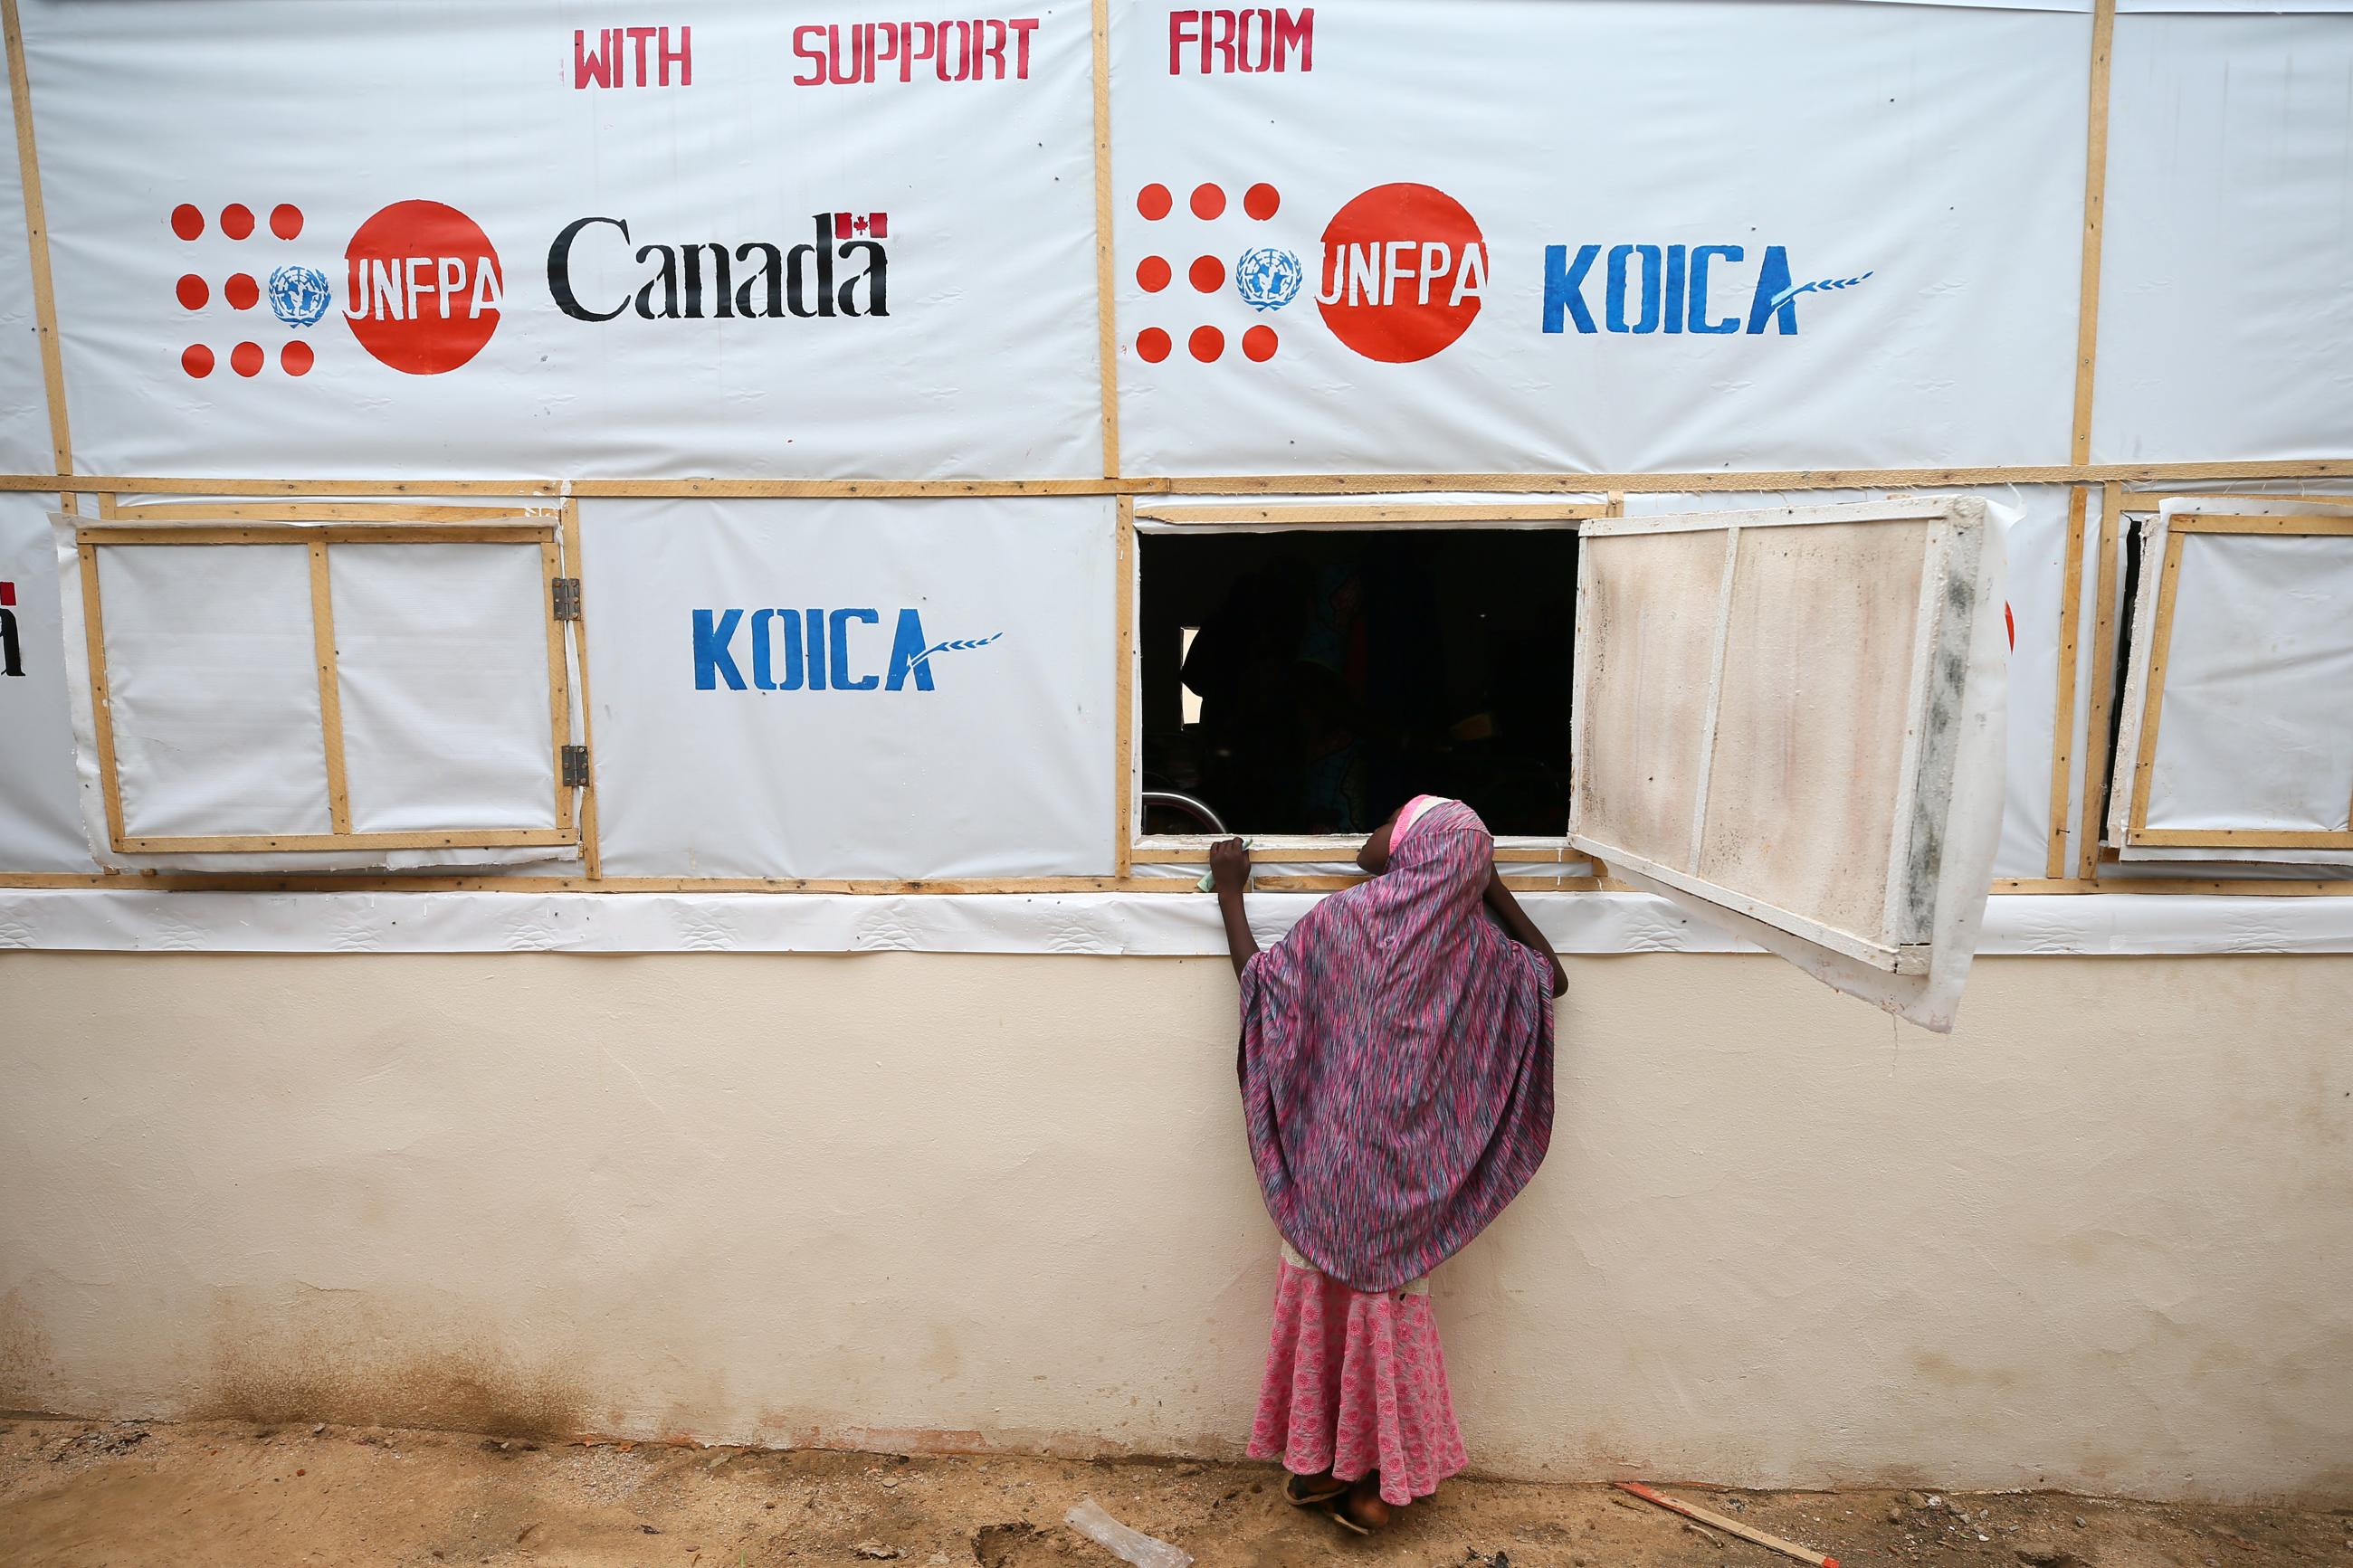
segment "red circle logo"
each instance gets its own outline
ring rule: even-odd
[[[384,364],[410,374],[444,374],[465,364],[481,350],[497,328],[503,294],[502,272],[497,254],[485,233],[470,216],[438,201],[408,200],[385,207],[363,223],[346,248],[347,279],[343,315],[364,348]]]
[[[1325,228],[1318,304],[1325,322],[1345,345],[1367,358],[1388,363],[1409,363],[1430,358],[1463,334],[1480,310],[1488,271],[1487,247],[1474,219],[1457,200],[1432,186],[1401,182],[1375,187],[1350,200]]]

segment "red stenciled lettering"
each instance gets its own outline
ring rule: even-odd
[[[670,46],[670,30],[667,26],[661,27],[658,55],[659,86],[670,86],[670,67],[675,62],[680,68],[679,85],[685,86],[691,84],[691,26],[681,26],[679,30],[679,47],[674,52]]]
[[[1273,26],[1273,68],[1279,72],[1285,69],[1285,62],[1294,47],[1297,51],[1297,69],[1303,72],[1312,69],[1313,32],[1314,11],[1312,7],[1303,7],[1295,16],[1284,9],[1276,11]]]
[[[648,55],[648,45],[655,37],[659,29],[654,26],[630,26],[626,29],[627,37],[635,44],[636,86],[642,87],[649,85]]]
[[[1239,29],[1236,13],[1229,10],[1209,12],[1210,26],[1205,29],[1202,46],[1202,73],[1210,74],[1210,60],[1213,50],[1223,61],[1222,71],[1230,74],[1236,70],[1235,40]]]
[[[1237,55],[1240,69],[1246,73],[1262,72],[1271,68],[1274,19],[1271,9],[1258,8],[1239,13]],[[1251,48],[1255,43],[1255,58]]]
[[[1169,74],[1175,76],[1183,74],[1184,47],[1200,37],[1201,13],[1197,10],[1172,10],[1169,14]]]
[[[795,58],[808,60],[812,66],[808,75],[796,74],[792,79],[794,84],[803,86],[822,85],[826,79],[825,54],[808,41],[811,35],[822,35],[824,28],[815,25],[801,25],[793,30]]]
[[[1035,16],[799,25],[793,29],[793,58],[807,64],[789,79],[796,86],[851,85],[887,80],[893,63],[899,82],[912,84],[918,70],[927,62],[935,79],[944,83],[983,80],[1029,79],[1033,43],[1043,18]],[[671,51],[662,28],[662,85],[669,85],[668,60],[679,59],[681,84],[691,80],[688,29],[681,27],[679,49]],[[616,47],[611,69],[617,82],[624,72]],[[612,38],[617,47],[622,35],[617,29]]]
[[[575,89],[584,89],[592,84],[603,89],[612,85],[612,57],[607,47],[610,33],[601,33],[598,50],[592,52],[586,47],[585,30],[575,29]]]

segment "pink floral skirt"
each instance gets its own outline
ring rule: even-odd
[[[1464,1468],[1468,1459],[1452,1408],[1440,1345],[1424,1282],[1390,1293],[1361,1293],[1297,1263],[1287,1247],[1280,1272],[1268,1359],[1248,1452],[1251,1458],[1278,1459],[1293,1474],[1330,1473],[1348,1481],[1377,1469],[1383,1500],[1398,1506],[1434,1491],[1440,1481]]]

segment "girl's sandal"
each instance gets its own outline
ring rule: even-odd
[[[1326,1477],[1326,1489],[1306,1490],[1302,1484],[1310,1479],[1294,1474],[1287,1474],[1283,1485],[1283,1497],[1293,1507],[1312,1508],[1324,1506],[1345,1495],[1349,1483],[1332,1480]]]
[[[1360,1522],[1351,1515],[1346,1507],[1346,1499],[1345,1494],[1327,1500],[1324,1506],[1324,1511],[1344,1529],[1360,1537],[1369,1537],[1375,1534],[1378,1527],[1369,1526]]]

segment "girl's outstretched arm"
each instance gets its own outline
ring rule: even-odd
[[[1564,965],[1549,942],[1515,900],[1498,869],[1492,870],[1483,896],[1508,934],[1514,940],[1546,957],[1553,973],[1552,994],[1556,998],[1566,991],[1567,978]]]
[[[1249,851],[1243,840],[1234,837],[1210,846],[1210,869],[1224,923],[1232,964],[1238,978],[1250,960],[1259,950],[1245,916],[1243,893],[1250,864]]]

